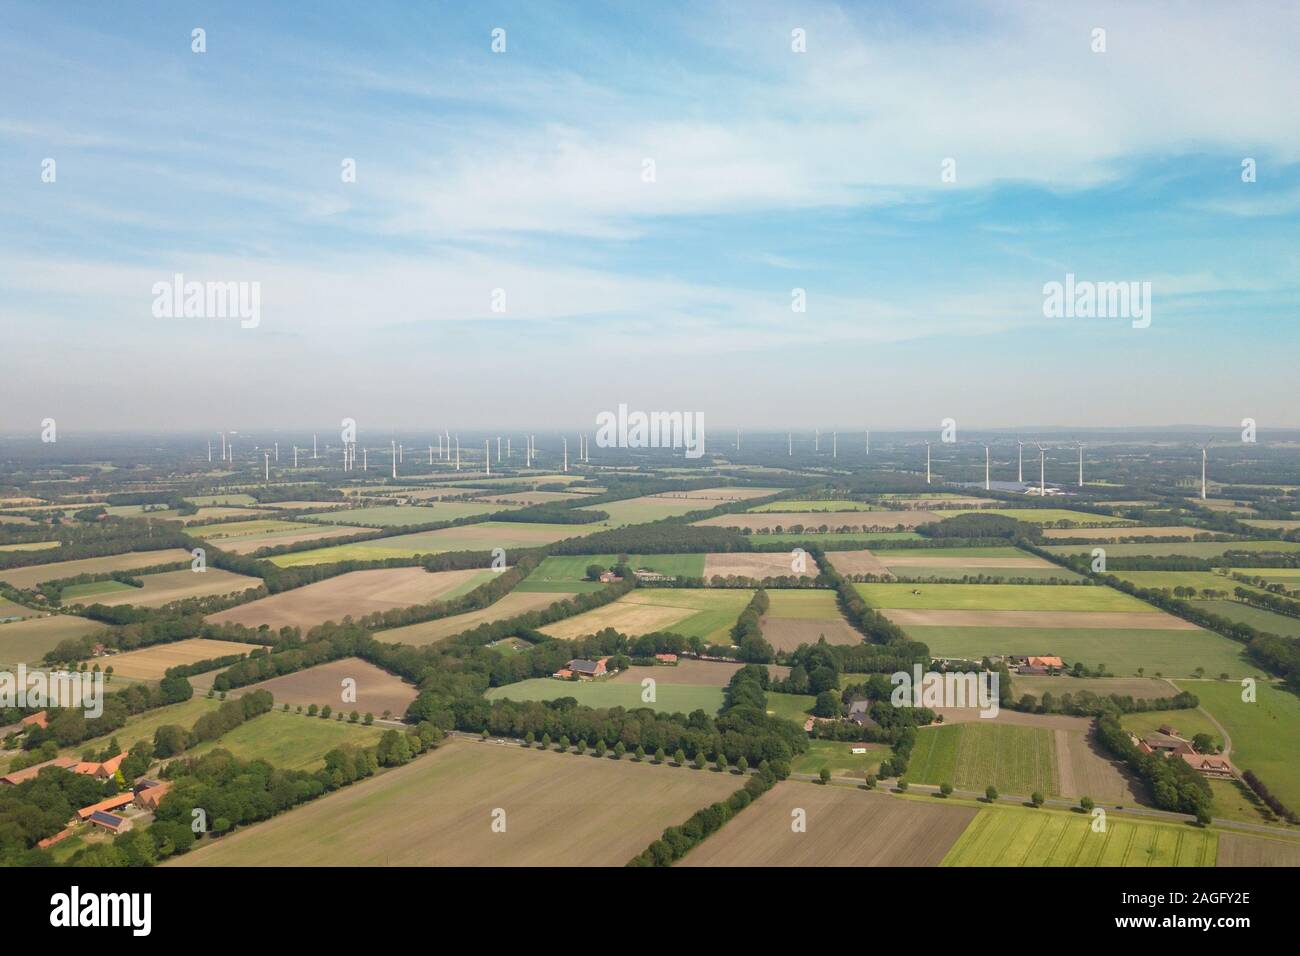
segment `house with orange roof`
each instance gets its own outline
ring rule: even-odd
[[[137,808],[151,811],[156,810],[163,797],[172,789],[173,783],[169,781],[161,783],[156,783],[152,786],[139,789],[135,795],[134,803]]]
[[[88,819],[97,812],[108,812],[120,809],[133,803],[135,795],[129,791],[121,793],[77,810],[77,816],[79,820],[84,821]]]
[[[78,762],[73,769],[76,773],[94,776],[96,779],[107,780],[116,774],[127,754],[121,753],[102,762]]]
[[[1231,778],[1235,776],[1234,769],[1228,760],[1222,756],[1193,753],[1181,753],[1181,758],[1194,769],[1207,776],[1218,778]]]
[[[57,758],[0,776],[0,784],[17,785],[34,778],[44,769],[48,767],[57,767],[61,769],[72,770],[79,764],[74,758]]]
[[[21,719],[20,724],[24,730],[34,726],[44,729],[48,728],[48,718],[46,710],[43,710],[28,716]]]

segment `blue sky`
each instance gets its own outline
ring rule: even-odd
[[[306,426],[347,416],[382,427],[582,424],[625,401],[633,407],[699,411],[718,426],[924,427],[953,416],[965,426],[1222,424],[1299,425],[1293,389],[1300,266],[1300,71],[1293,63],[1300,8],[1281,4],[688,4],[134,4],[124,10],[89,4],[6,4],[0,95],[0,325],[7,343],[1,432],[52,416],[69,430]],[[260,282],[263,309],[256,329],[231,320],[154,318],[151,285],[178,272],[193,280]],[[1044,318],[1042,286],[1069,273],[1095,281],[1151,281],[1153,322]],[[807,312],[790,311],[793,288],[807,290]],[[207,53],[191,52],[193,28],[206,30]],[[1257,161],[1258,181],[1241,182],[1244,157]],[[491,52],[491,30],[506,30],[506,52]],[[807,53],[791,51],[791,30],[805,30]],[[43,159],[57,161],[57,181],[41,182]],[[356,160],[357,182],[341,182],[343,160]],[[1091,51],[1093,29],[1106,30],[1106,52]],[[956,182],[940,181],[945,158],[956,160]],[[505,290],[505,313],[491,311],[493,289]]]

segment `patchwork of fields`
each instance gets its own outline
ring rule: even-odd
[[[344,658],[250,685],[235,692],[241,694],[257,690],[267,690],[273,695],[276,706],[287,703],[292,706],[329,705],[335,710],[369,712],[378,717],[387,712],[400,718],[417,695],[416,687],[358,658]],[[355,693],[355,700],[344,699],[350,687]]]
[[[568,638],[588,636],[609,626],[631,637],[666,630],[687,637],[698,637],[709,643],[730,643],[730,630],[753,595],[751,591],[740,589],[714,590],[659,589],[647,588],[634,590],[615,601],[594,610],[557,622],[540,629],[551,637]]]
[[[115,581],[99,582],[65,588],[62,593],[62,604],[102,604],[107,606],[130,605],[142,607],[158,607],[173,602],[192,598],[231,594],[261,587],[263,583],[260,578],[237,574],[208,566],[203,572],[197,573],[190,568],[141,576],[143,586],[138,588]]]
[[[55,649],[61,642],[103,633],[109,629],[106,624],[71,615],[59,614],[0,624],[0,664],[30,663],[40,660],[44,654]]]
[[[493,521],[452,527],[438,530],[379,538],[349,544],[324,547],[275,556],[269,559],[281,568],[339,562],[347,560],[368,561],[456,551],[489,552],[496,548],[526,548],[592,533],[602,528],[601,524],[575,525]]]
[[[87,574],[106,574],[118,571],[133,571],[143,568],[190,562],[192,557],[189,551],[181,549],[164,549],[153,551],[131,552],[122,554],[66,561],[0,570],[0,580],[18,589],[32,588],[44,582],[64,579]]]
[[[142,681],[161,680],[168,668],[228,656],[234,654],[248,654],[262,646],[254,644],[194,638],[181,641],[159,644],[150,647],[118,654],[102,659],[100,663],[105,667],[112,666],[115,677]]]

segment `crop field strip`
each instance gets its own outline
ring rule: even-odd
[[[958,789],[979,791],[991,784],[1004,792],[1028,795],[1036,790],[1052,796],[1060,793],[1056,751],[1052,732],[1043,728],[991,723],[978,719],[974,721],[923,729],[918,734],[907,776],[914,782],[937,785],[948,782]]]

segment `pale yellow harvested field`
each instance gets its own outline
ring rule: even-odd
[[[1191,538],[1198,534],[1205,534],[1204,529],[1176,526],[1171,527],[1161,526],[1127,526],[1107,528],[1081,527],[1063,529],[1051,528],[1043,528],[1043,536],[1048,539],[1081,539],[1085,540],[1112,541],[1127,538]]]
[[[487,623],[508,619],[532,611],[542,610],[552,604],[576,596],[571,593],[541,592],[512,592],[485,608],[466,613],[399,628],[374,632],[375,639],[386,642],[419,645],[431,644]]]
[[[523,748],[516,744],[454,740],[400,768],[356,784],[173,860],[175,865],[202,866],[623,866],[671,826],[681,823],[699,809],[726,798],[744,783],[738,775]],[[493,831],[492,822],[504,813],[505,832]]]
[[[0,579],[19,589],[31,588],[43,582],[68,578],[88,574],[105,574],[116,571],[129,571],[143,568],[192,561],[192,556],[189,551],[181,549],[166,549],[154,551],[137,552],[22,567],[0,571]]]
[[[88,596],[79,603],[111,606],[130,605],[141,607],[158,607],[175,601],[198,597],[229,594],[259,587],[263,584],[260,578],[237,574],[208,566],[203,572],[196,572],[190,568],[142,576],[143,587]]]
[[[474,499],[477,502],[482,502],[508,505],[512,504],[526,506],[563,501],[568,501],[585,497],[581,494],[570,492],[536,491],[520,491],[522,492],[488,495]]]
[[[879,611],[899,626],[992,627],[1026,628],[1199,630],[1195,624],[1162,612],[1019,611],[1011,610],[882,609]]]
[[[942,517],[928,511],[905,510],[901,511],[865,511],[810,513],[784,513],[764,512],[722,515],[694,522],[698,526],[728,527],[755,531],[772,530],[778,527],[788,530],[796,525],[808,530],[825,526],[832,531],[844,527],[859,531],[893,531],[896,527],[913,528],[919,525],[940,521]]]
[[[724,577],[735,576],[759,579],[784,576],[815,577],[820,571],[815,560],[809,555],[803,555],[804,569],[801,573],[793,570],[794,559],[789,551],[775,552],[747,552],[709,553],[705,557],[703,578],[707,581],[716,575]]]
[[[114,676],[143,681],[161,679],[168,668],[236,654],[249,654],[261,645],[197,638],[177,642],[164,644],[102,658],[98,662],[104,667],[113,666]]]
[[[1217,867],[1300,867],[1300,840],[1247,835],[1225,832],[1220,835]]]
[[[551,637],[567,639],[590,635],[610,626],[627,636],[637,636],[665,629],[698,612],[689,608],[614,602],[600,608],[548,625],[540,630]]]
[[[286,626],[306,627],[332,620],[340,623],[347,614],[356,619],[372,613],[426,603],[492,572],[479,569],[438,572],[427,572],[422,567],[373,569],[351,572],[273,595],[208,616],[206,622],[216,624],[235,623],[250,627],[266,624],[273,630]]]

